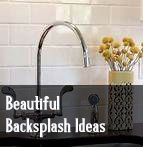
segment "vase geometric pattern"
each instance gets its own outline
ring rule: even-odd
[[[108,129],[111,130],[129,130],[133,129],[133,86],[131,84],[128,84],[124,85],[109,85],[109,90],[108,113]]]

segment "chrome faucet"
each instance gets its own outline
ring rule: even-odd
[[[38,47],[37,60],[37,90],[36,88],[37,95],[40,99],[41,93],[41,56],[43,43],[45,39],[46,36],[51,29],[57,26],[61,26],[59,25],[65,26],[69,28],[76,34],[80,41],[83,51],[83,59],[84,67],[87,67],[89,64],[88,50],[84,40],[79,30],[76,26],[69,22],[55,22],[46,29],[43,33],[40,39]],[[45,113],[41,111],[37,110],[33,113],[24,113],[26,112],[20,113],[16,112],[16,110],[14,110],[14,115],[12,116],[16,119],[21,117],[23,119],[29,118],[39,123],[42,122],[43,119],[48,118],[54,118],[56,116],[62,116],[62,96],[67,92],[69,92],[73,90],[73,86],[64,86],[61,91],[60,94],[60,111],[56,112],[53,112],[53,111]],[[16,101],[16,96],[15,91],[11,88],[6,86],[2,88],[2,93],[5,94],[10,95],[12,96],[14,101]]]
[[[57,26],[65,26],[69,28],[76,34],[79,39],[80,43],[82,47],[83,53],[83,59],[84,67],[88,67],[90,63],[89,60],[88,52],[88,48],[87,47],[80,31],[75,25],[69,22],[63,21],[64,22],[60,21],[62,22],[56,22],[49,26],[43,33],[40,39],[38,47],[37,60],[37,96],[40,96],[40,92],[41,78],[41,56],[42,48],[45,38],[51,29]]]

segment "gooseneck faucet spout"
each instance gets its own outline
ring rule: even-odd
[[[37,95],[40,99],[41,95],[41,58],[42,48],[45,38],[48,33],[53,27],[62,25],[67,27],[71,29],[77,36],[78,37],[83,50],[83,59],[84,67],[87,67],[89,64],[88,50],[84,40],[79,30],[76,26],[71,23],[67,22],[55,22],[46,29],[43,33],[40,39],[38,47],[37,60],[37,88],[36,86]],[[15,109],[13,117],[16,119],[18,118],[22,118],[24,121],[27,118],[29,118],[33,120],[37,123],[41,123],[43,119],[48,118],[54,118],[56,116],[62,116],[62,98],[65,93],[73,91],[73,86],[69,86],[64,86],[61,91],[60,94],[60,107],[59,111],[55,112],[56,111],[49,111],[45,113],[44,111],[40,110],[35,110],[35,112],[17,112]],[[8,87],[3,87],[2,89],[2,93],[5,94],[12,96],[14,101],[16,101],[16,94],[14,90],[12,88]]]
[[[88,67],[89,63],[88,50],[84,40],[81,33],[77,27],[73,24],[69,22],[65,22],[66,21],[62,22],[56,22],[49,26],[43,33],[40,39],[38,47],[37,60],[37,89],[38,87],[37,91],[37,95],[39,96],[40,88],[39,86],[41,85],[41,56],[42,48],[45,38],[51,29],[57,26],[65,26],[71,29],[77,36],[78,37],[83,50],[83,57],[84,67]]]

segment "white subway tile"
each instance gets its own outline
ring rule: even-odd
[[[10,28],[10,44],[15,45],[37,45],[39,41],[41,34],[43,31],[43,29],[44,27],[40,25],[35,25],[37,26],[33,25],[11,25]]]
[[[86,43],[89,45],[95,45],[99,44],[101,37],[102,35],[102,37],[107,35],[108,33],[109,35],[109,31],[108,27],[102,26],[104,27],[100,26],[88,25],[89,26],[85,25],[87,26],[81,25],[79,26],[78,26],[84,38]]]
[[[98,51],[98,47],[91,47],[89,52],[90,54],[89,53],[90,59],[90,64],[96,66],[106,66],[107,65],[104,59],[100,53]]]
[[[14,1],[21,2],[56,2],[58,0],[10,0],[14,2]]]
[[[58,45],[56,46],[61,45],[66,45],[64,46],[68,45],[66,46],[71,45],[78,45],[79,43],[78,37],[77,37],[72,30],[65,26],[59,26],[54,28],[53,29],[50,33],[49,31],[49,34],[47,36],[45,40],[45,44],[48,45],[46,44],[51,45]]]
[[[57,0],[57,2],[68,3],[77,3],[81,4],[84,3],[89,4],[90,2],[90,0]],[[51,1],[52,1],[53,0],[51,0]]]
[[[43,32],[49,25],[44,26],[40,25],[11,25],[10,28],[10,43],[13,45],[38,45],[39,40]],[[68,46],[75,45],[80,45],[80,43],[79,38],[75,35],[73,31],[72,31],[68,28],[64,26],[60,26],[55,28],[50,32],[48,33],[45,39],[44,44],[47,45],[59,46],[60,45]],[[105,36],[109,36],[111,33],[111,29],[112,27],[101,26],[97,26],[91,25],[93,26],[87,25],[88,26],[83,25],[79,25],[76,27],[78,27],[87,45],[95,45],[99,44],[100,40]],[[119,34],[118,32],[117,34]]]
[[[111,36],[116,40],[117,40],[121,42],[124,37],[132,37],[131,34],[132,31],[129,26],[121,26],[117,25],[116,27],[116,25],[114,26],[110,25],[112,26],[105,27],[103,26],[100,30],[100,26],[97,30],[97,38],[98,38],[96,42],[97,42],[97,44],[101,43],[103,38],[103,37],[107,36]]]
[[[62,47],[58,46],[54,46],[56,47],[44,47],[42,51],[43,51],[42,54],[42,65],[47,66],[69,66],[76,65],[80,66],[81,64],[81,67],[83,63],[82,58],[82,49],[80,48],[74,47],[60,46]],[[37,50],[36,48],[32,48],[32,62],[33,64],[31,65],[35,65],[36,63]]]
[[[84,4],[82,3],[86,4],[89,4],[90,2],[90,0],[12,0],[10,1],[14,1],[27,2],[44,2],[57,3],[72,3],[70,4],[74,3],[78,3],[81,4],[79,3]]]
[[[86,43],[89,45],[94,45],[94,46],[99,44],[99,43],[101,39],[101,37],[109,35],[110,30],[109,27],[103,26],[88,25],[79,25],[78,27],[82,34],[84,38]]]
[[[42,84],[55,85],[89,85],[102,85],[107,84],[107,69],[106,67],[96,66],[97,67],[79,68],[74,67],[70,68],[63,67],[55,68],[43,68],[42,71]]]
[[[10,82],[11,85],[35,85],[36,83],[36,73],[35,75],[36,69],[34,68],[24,67],[22,68],[13,68],[11,69]]]
[[[1,33],[0,41],[0,45],[8,45],[9,41],[9,30],[8,25],[0,25],[0,35]]]
[[[142,41],[143,43],[143,36],[142,31],[143,33],[143,27],[135,26],[131,27],[128,27],[128,36],[131,36],[139,46],[141,43]]]
[[[72,5],[72,12],[71,10],[72,16],[72,22],[76,24],[108,24],[109,20],[109,7],[100,6],[84,5]]]
[[[45,47],[43,48],[42,57],[42,65],[45,66],[52,67],[59,66],[57,67],[64,66],[83,66],[83,56],[82,49],[81,47],[77,47],[69,46],[70,47],[64,46],[53,46],[49,47]],[[98,52],[97,47],[88,47],[90,59],[91,65],[105,66],[105,62],[102,57]],[[38,48],[34,47],[32,49],[32,65],[35,66],[37,62],[36,59],[37,53],[37,49]]]
[[[132,37],[137,41],[135,42],[140,43],[142,40],[142,33],[141,33],[143,28],[142,27],[114,26],[93,26],[95,25],[90,26],[90,25],[87,26],[81,25],[76,26],[78,27],[81,32],[86,43],[86,44],[96,46],[94,45],[99,45],[99,44],[104,36],[112,36],[116,39],[122,40],[123,37],[128,36]],[[41,25],[11,25],[10,28],[10,44],[15,45],[31,45],[38,46],[38,43],[41,36],[44,30],[44,28],[47,28],[48,26],[47,24],[45,27]],[[62,45],[67,46],[76,45],[80,45],[78,37],[69,29],[67,27],[61,26],[52,30],[47,36],[44,42],[45,45],[50,45],[57,46]]]
[[[1,46],[0,49],[1,54],[0,55],[0,66],[27,66],[31,65],[31,48],[29,47],[18,47],[14,46],[16,47],[7,46],[9,47],[5,46]]]
[[[0,23],[29,23],[30,19],[30,9],[29,4],[12,3],[7,3],[3,2],[4,3],[0,3]]]
[[[39,4],[41,3],[35,4],[33,3],[31,6],[31,19],[32,23],[50,23],[56,21],[64,20],[65,21],[69,21],[70,19],[70,6],[68,5],[52,4],[47,4],[43,3]]]
[[[111,26],[113,25],[106,27],[102,26],[104,27],[95,27],[94,29],[98,30],[97,31],[97,35],[95,35],[96,37],[96,44],[102,43],[101,42],[102,38],[106,36],[112,36],[115,40],[119,40],[121,42],[124,37],[130,37],[134,39],[137,45],[140,45],[143,40],[143,34],[142,36],[143,27],[141,26],[121,26],[119,25],[115,26],[117,25]]]
[[[79,38],[75,35],[73,31],[72,31],[68,28],[64,26],[61,26],[54,28],[47,36],[44,43],[47,45],[62,45],[66,46],[71,45],[80,45],[80,43]],[[109,30],[108,27],[97,26],[85,25],[87,26],[83,25],[77,25],[77,26],[79,29],[86,43],[86,44],[90,45],[94,45],[99,44],[100,37],[102,36],[102,37],[109,34]]]
[[[8,85],[10,81],[10,72],[9,68],[0,68],[0,85]]]
[[[130,25],[128,26],[133,25],[141,25],[142,23],[139,18],[140,14],[140,8],[138,7],[120,7],[122,6],[118,7],[119,6],[115,7],[117,6],[111,8],[111,24],[122,25]]]
[[[97,4],[110,5],[119,5],[132,6],[140,6],[140,0],[91,0],[91,4]]]

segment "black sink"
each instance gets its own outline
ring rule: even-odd
[[[134,124],[134,129],[131,131],[109,131],[105,133],[98,134],[86,133],[75,133],[73,130],[72,133],[51,133],[47,134],[47,137],[41,138],[35,138],[30,135],[31,134],[13,133],[7,133],[1,132],[0,135],[0,146],[49,146],[58,146],[56,145],[63,146],[71,146],[88,145],[99,144],[118,143],[129,143],[138,144],[143,146],[143,124]],[[71,129],[74,130],[74,128]]]

